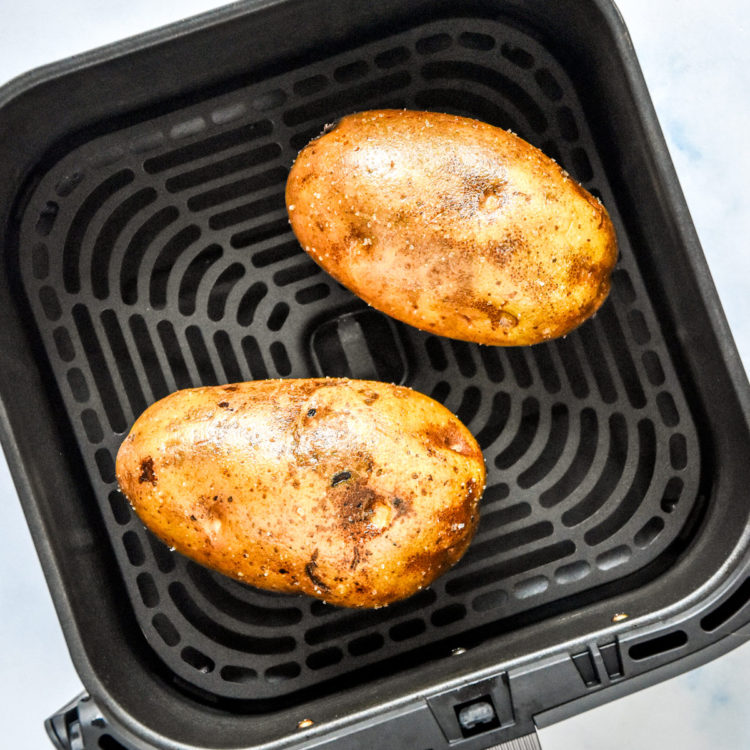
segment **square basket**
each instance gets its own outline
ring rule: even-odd
[[[89,694],[48,721],[49,734],[60,748],[482,748],[524,737],[542,725],[694,667],[748,639],[750,604],[745,468],[750,458],[748,384],[723,316],[622,20],[609,1],[361,2],[266,1],[242,3],[28,74],[0,90],[0,216],[3,263],[0,275],[1,421],[3,443],[76,667]],[[443,402],[473,431],[484,452],[488,473],[478,533],[463,561],[424,592],[379,611],[348,611],[309,598],[258,591],[205,569],[170,551],[143,527],[116,486],[113,457],[133,421],[150,403],[179,388],[247,380],[325,375],[400,382]],[[370,309],[311,261],[291,234],[284,203],[284,181],[299,149],[346,112],[383,107],[447,111],[511,129],[553,157],[607,206],[621,249],[611,296],[597,315],[564,339],[522,349],[478,346],[425,334]]]

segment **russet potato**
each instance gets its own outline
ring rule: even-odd
[[[303,593],[346,607],[378,607],[409,596],[427,585],[461,559],[478,524],[478,503],[486,482],[482,452],[467,428],[443,405],[409,388],[379,382],[321,378],[259,381],[177,391],[149,407],[137,420],[117,453],[116,472],[120,487],[145,525],[165,543],[199,563],[254,586],[281,592]]]
[[[529,345],[566,334],[590,317],[606,299],[617,254],[615,232],[605,207],[538,149],[508,131],[472,119],[439,113],[402,110],[379,110],[347,115],[301,151],[291,168],[286,187],[286,202],[292,228],[303,248],[332,276],[372,306],[397,319],[434,334],[491,345]]]

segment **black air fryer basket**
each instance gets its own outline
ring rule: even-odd
[[[538,0],[330,2],[268,0],[238,4],[28,75],[0,92],[0,211],[3,263],[0,281],[2,440],[76,667],[88,692],[47,723],[60,748],[480,748],[521,738],[543,725],[701,664],[750,637],[750,580],[747,537],[748,385],[723,316],[622,21],[608,0]],[[152,402],[178,388],[254,379],[321,376],[369,378],[406,384],[441,401],[469,426],[484,450],[489,475],[479,531],[465,558],[436,584],[405,601],[377,611],[344,610],[308,598],[259,591],[199,567],[163,546],[140,524],[116,486],[113,457],[133,420]],[[610,298],[596,316],[564,339],[528,348],[481,347],[428,335],[375,312],[331,279],[301,250],[289,228],[283,198],[286,175],[298,150],[342,114],[380,106],[456,112],[511,129],[552,156],[607,205],[618,232],[621,253]]]

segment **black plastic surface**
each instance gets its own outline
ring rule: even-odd
[[[0,277],[0,346],[7,356],[0,374],[0,434],[76,667],[117,740],[127,747],[446,748],[456,721],[455,706],[490,693],[502,726],[460,742],[470,750],[530,733],[535,715],[550,721],[693,667],[750,637],[747,481],[750,391],[718,302],[622,21],[606,0],[386,1],[376,4],[331,1],[325,14],[316,2],[270,0],[237,5],[30,75],[0,91],[0,223],[4,265]],[[363,619],[305,600],[263,595],[209,574],[200,594],[189,566],[150,541],[112,489],[111,460],[128,423],[149,399],[180,385],[250,376],[285,376],[313,373],[348,364],[353,375],[402,380],[430,393],[442,381],[443,397],[481,435],[497,401],[505,430],[485,445],[495,487],[485,500],[484,557],[469,559],[434,588],[435,600],[391,622]],[[260,255],[284,243],[278,167],[287,169],[294,151],[331,119],[354,108],[415,102],[507,124],[551,153],[602,196],[617,224],[624,253],[611,300],[596,318],[566,340],[530,350],[489,350],[437,342],[371,312],[316,270],[314,276],[295,247]],[[118,264],[139,220],[174,205],[179,213],[170,229],[198,226],[180,235],[184,248],[171,275],[151,264],[123,277]],[[239,142],[209,156],[204,140],[264,120],[247,150],[278,143],[280,152],[258,151],[237,173],[218,173],[209,185],[168,183],[170,178],[245,151]],[[628,450],[606,451],[598,428],[592,469],[557,504],[540,501],[578,453],[592,413],[601,429],[624,420]],[[242,652],[259,629],[243,612],[279,614],[300,620],[265,630],[294,640],[293,658]],[[597,477],[612,483],[595,514],[568,528],[563,514],[586,496]],[[195,142],[197,162],[146,171],[149,160]],[[609,536],[593,531],[608,512],[635,513]],[[168,617],[180,642],[170,647],[152,623],[156,613]],[[485,569],[476,590],[459,590],[462,573]],[[157,243],[148,231],[140,239],[151,263],[165,246]],[[263,300],[240,302],[257,278],[268,287]],[[96,187],[107,181],[118,190],[93,211]],[[408,59],[380,57],[401,34]],[[311,622],[321,634],[340,629],[326,645],[308,642]],[[494,552],[506,530],[527,545]],[[569,554],[553,561],[542,550],[559,542]],[[524,534],[532,520],[545,536],[533,542]],[[327,648],[336,665],[307,660]],[[651,457],[649,444],[656,446],[652,473],[636,470]],[[547,440],[567,420],[566,442]],[[211,216],[242,204],[241,210],[211,224]],[[502,453],[520,435],[526,452]],[[135,344],[145,327],[154,351]],[[201,605],[185,609],[185,590]],[[80,242],[65,243],[74,223]],[[204,196],[220,182],[229,192]],[[388,345],[382,357],[367,341]],[[308,102],[325,101],[311,115]]]
[[[153,649],[178,677],[213,696],[247,700],[280,698],[348,674],[349,683],[388,672],[447,652],[450,643],[477,640],[476,629],[514,627],[509,617],[523,615],[546,603],[575,604],[574,595],[617,581],[655,561],[674,542],[698,500],[701,463],[698,436],[575,91],[561,66],[534,39],[502,23],[463,19],[430,22],[306,67],[129,127],[77,147],[42,177],[24,212],[19,240],[20,274],[141,628]],[[489,473],[478,535],[461,563],[424,593],[378,612],[348,612],[304,598],[264,593],[213,574],[166,550],[134,517],[114,478],[114,456],[131,423],[150,403],[177,388],[273,377],[305,377],[323,375],[400,381],[445,403],[470,427],[484,451]],[[554,156],[608,206],[618,231],[621,254],[610,299],[595,318],[563,340],[526,349],[482,347],[430,336],[379,315],[333,281],[301,250],[289,228],[283,198],[285,177],[298,149],[339,116],[355,109],[385,106],[449,110],[511,129]]]

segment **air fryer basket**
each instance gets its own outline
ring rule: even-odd
[[[578,698],[632,689],[638,674],[697,652],[743,622],[740,612],[750,595],[737,549],[748,507],[726,508],[747,453],[746,386],[719,313],[665,154],[649,152],[660,143],[644,92],[633,95],[634,60],[622,60],[607,84],[593,63],[606,53],[596,35],[617,26],[610,5],[588,6],[587,52],[552,39],[565,11],[534,2],[451,5],[415,2],[410,14],[386,3],[378,16],[337,6],[338,28],[311,20],[313,2],[234,7],[84,65],[54,82],[63,94],[75,74],[97,95],[114,71],[137,94],[118,112],[104,110],[51,137],[17,189],[5,247],[8,305],[25,320],[16,326],[39,378],[2,384],[11,429],[15,391],[29,389],[49,446],[64,448],[46,479],[65,475],[58,501],[68,515],[66,551],[54,550],[46,567],[52,586],[76,565],[71,555],[90,557],[116,605],[85,595],[83,582],[61,585],[58,605],[87,687],[125,744],[178,742],[225,746],[324,741],[367,745],[372,716],[355,727],[354,713],[375,710],[401,746],[405,716],[424,747],[457,740],[476,748],[526,733],[538,712]],[[380,611],[349,611],[303,597],[267,593],[212,573],[164,547],[137,520],[114,480],[114,456],[130,425],[148,404],[178,388],[263,378],[325,376],[369,378],[406,384],[441,401],[470,427],[484,450],[488,473],[479,532],[464,560],[427,590]],[[509,128],[552,156],[607,205],[618,232],[620,255],[610,299],[593,319],[564,339],[529,348],[487,348],[430,336],[375,312],[330,278],[300,249],[287,223],[283,196],[285,177],[297,151],[342,114],[378,106],[451,111]],[[201,81],[231,23],[281,39],[285,21],[306,17],[319,41],[272,55],[262,49],[239,71],[220,58],[225,75]],[[148,677],[146,690],[93,667],[91,622],[101,618]],[[28,477],[27,510],[44,561],[55,511],[45,505],[44,471],[20,455],[29,441],[19,423],[8,432]],[[489,696],[497,719],[480,735],[459,727],[456,707]],[[647,618],[671,605],[676,618],[712,575],[718,580],[723,560],[728,600],[716,581],[679,627],[654,626]],[[142,101],[149,64],[177,68],[181,53],[192,60],[179,79],[159,83],[156,67],[152,101]],[[145,699],[166,707],[174,720],[155,718],[136,704]],[[619,87],[607,114],[595,96],[606,84]],[[612,122],[632,131],[629,152],[613,137]],[[295,735],[296,721],[315,714],[306,739]],[[709,380],[701,366],[707,357],[714,372]],[[181,710],[192,718],[177,726]]]

